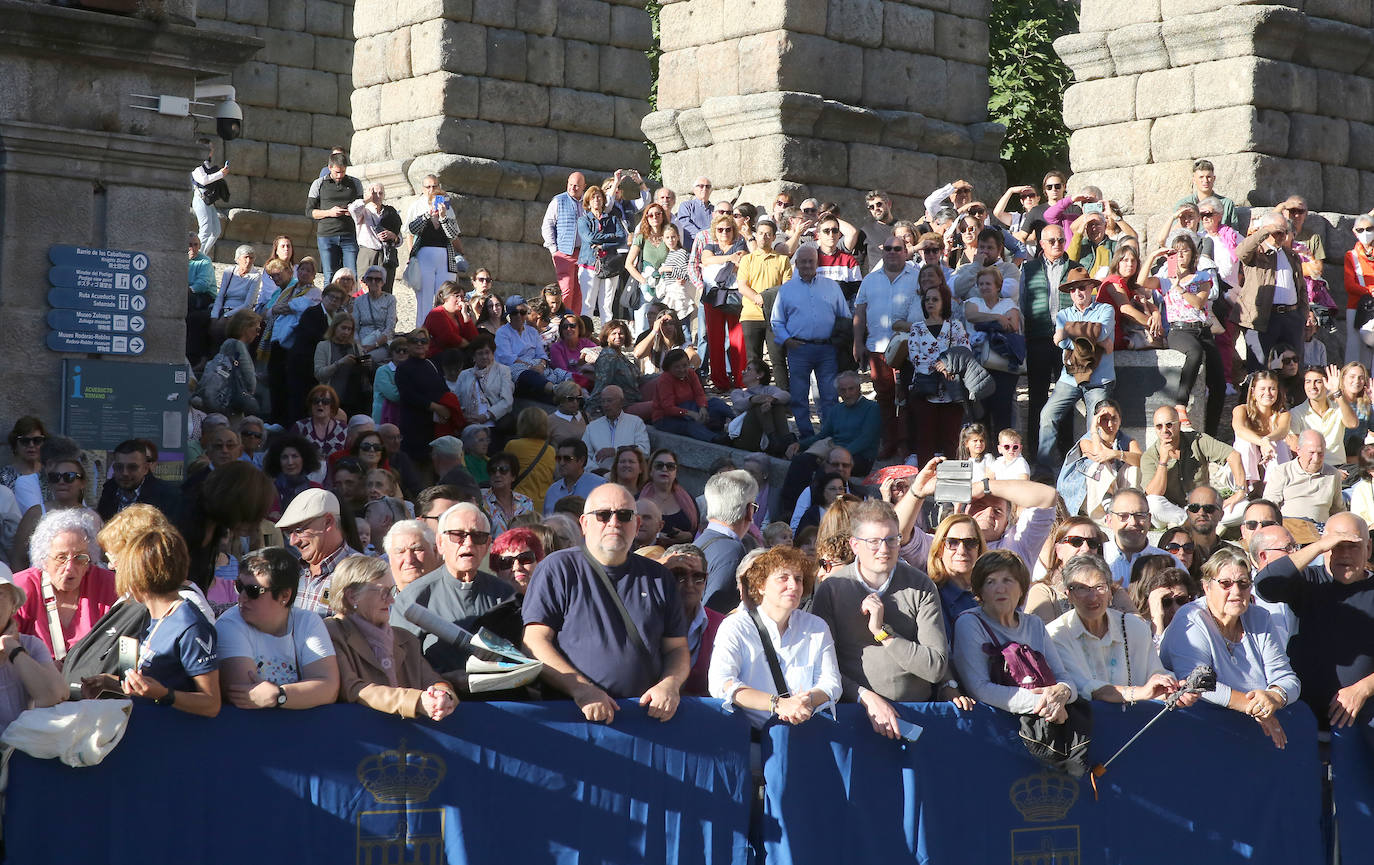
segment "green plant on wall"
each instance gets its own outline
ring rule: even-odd
[[[660,29],[660,15],[661,3],[656,0],[646,0],[645,8],[651,19],[652,45],[645,53],[649,57],[651,72],[651,87],[648,99],[650,110],[657,110],[657,96],[659,72],[659,59],[661,54]],[[661,158],[654,143],[648,140],[650,163],[650,178],[661,183]]]
[[[1078,31],[1076,4],[1067,0],[994,0],[990,14],[989,77],[990,88],[989,119],[1004,125],[1007,131],[1000,156],[1010,183],[1037,183],[1049,168],[1068,169],[1068,131],[1062,118],[1063,92],[1072,82],[1072,73],[1054,51],[1052,42],[1061,35]]]

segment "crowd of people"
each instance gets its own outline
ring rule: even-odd
[[[707,177],[682,201],[627,171],[590,186],[575,172],[542,223],[555,280],[535,298],[499,291],[490,268],[467,265],[452,204],[434,176],[403,220],[380,187],[350,178],[340,151],[311,186],[308,210],[320,223],[317,261],[279,237],[261,269],[251,245],[217,279],[202,253],[214,238],[191,238],[187,354],[197,378],[183,482],[161,480],[157,445],[139,438],[120,443],[103,462],[35,416],[13,423],[10,465],[0,471],[0,555],[9,565],[0,594],[0,726],[28,707],[117,693],[212,717],[225,701],[244,709],[303,709],[340,701],[439,722],[464,699],[573,699],[588,720],[608,723],[631,706],[670,722],[682,695],[721,698],[755,722],[802,723],[837,700],[861,703],[877,735],[900,737],[899,703],[949,700],[1075,728],[1091,700],[1130,704],[1170,696],[1198,663],[1215,668],[1219,685],[1200,699],[1248,715],[1279,748],[1287,741],[1276,711],[1302,698],[1325,725],[1368,724],[1374,678],[1369,519],[1374,518],[1374,452],[1361,305],[1374,271],[1374,221],[1362,216],[1347,273],[1347,343],[1324,345],[1314,334],[1337,315],[1319,275],[1323,254],[1296,195],[1260,219],[1247,237],[1203,161],[1160,250],[1146,251],[1116,205],[1091,186],[1069,194],[1064,173],[1008,190],[989,208],[963,180],[938,189],[908,221],[876,190],[864,218],[845,219],[834,204],[778,194],[770,207],[715,201]],[[1187,357],[1172,403],[1154,412],[1152,443],[1123,434],[1111,355],[1169,345]],[[473,635],[485,628],[543,665],[537,681],[492,692],[472,679]],[[678,452],[650,442],[649,428],[746,450],[709,468],[701,497],[684,485]],[[420,298],[417,320],[401,328],[393,287],[398,275]],[[1020,375],[1028,378],[1032,415],[1025,431],[1010,421]],[[1233,445],[1216,438],[1228,386],[1243,394],[1232,416]],[[138,642],[131,659],[91,650],[116,631]],[[969,461],[972,479],[940,483],[946,455]],[[1207,393],[1196,430],[1186,405],[1200,375]],[[1030,678],[1014,676],[1006,654],[1035,658]],[[1080,399],[1089,422],[1076,440],[1069,422]],[[769,454],[791,463],[775,491]]]

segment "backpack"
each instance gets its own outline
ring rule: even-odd
[[[89,632],[69,648],[63,663],[62,674],[67,683],[73,700],[81,699],[81,680],[103,673],[119,674],[119,639],[125,635],[138,639],[149,626],[150,616],[146,606],[126,597],[115,603],[95,624]]]
[[[199,402],[199,408],[208,413],[230,414],[234,400],[234,390],[236,386],[237,362],[226,354],[218,353],[206,365],[198,381],[194,396]]]

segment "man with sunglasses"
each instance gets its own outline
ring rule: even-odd
[[[581,438],[569,437],[559,442],[555,454],[557,469],[557,476],[545,494],[543,512],[546,516],[552,514],[559,500],[569,496],[576,496],[584,499],[589,496],[592,490],[604,483],[604,479],[586,470],[589,454],[588,446]]]
[[[152,505],[174,522],[179,518],[181,496],[173,485],[151,474],[155,463],[150,459],[144,442],[138,439],[131,439],[120,443],[114,449],[110,464],[114,483],[105,483],[96,509],[103,521],[107,522],[116,514],[130,505],[137,503]]]
[[[1186,519],[1185,505],[1192,501],[1189,497],[1194,490],[1207,484],[1213,465],[1227,465],[1237,492],[1220,504],[1227,511],[1222,525],[1232,525],[1240,519],[1247,492],[1243,465],[1240,456],[1232,447],[1204,433],[1181,430],[1176,408],[1166,405],[1155,409],[1153,423],[1157,438],[1155,444],[1143,453],[1140,466],[1140,478],[1147,496],[1154,523],[1163,526],[1179,525]]]
[[[533,656],[545,665],[541,677],[545,684],[572,697],[589,721],[610,723],[622,707],[616,700],[634,699],[652,717],[666,722],[675,714],[683,685],[691,669],[687,622],[674,575],[658,562],[630,553],[639,526],[634,497],[622,486],[607,483],[595,488],[587,499],[580,522],[586,546],[554,552],[536,567],[523,603],[524,641]]]
[[[676,544],[667,548],[658,561],[666,567],[676,580],[684,614],[689,622],[687,639],[691,660],[691,671],[682,689],[682,696],[709,697],[708,677],[714,639],[725,614],[704,606],[703,597],[708,581],[705,556],[696,544]]]
[[[468,691],[465,668],[468,655],[464,650],[440,639],[405,618],[404,612],[413,605],[461,628],[474,630],[478,618],[514,594],[514,586],[491,574],[479,569],[491,546],[491,524],[487,517],[476,505],[461,501],[444,512],[437,522],[436,551],[442,562],[440,566],[406,586],[397,597],[391,613],[391,625],[414,633],[420,640],[425,657],[433,667],[461,692]]]
[[[673,221],[682,234],[683,248],[692,249],[697,236],[708,229],[712,216],[711,193],[713,189],[712,181],[707,176],[699,176],[694,182],[691,196],[684,199],[679,205]]]
[[[920,303],[913,302],[920,294],[917,271],[906,265],[906,247],[896,235],[888,234],[881,239],[882,268],[865,275],[854,301],[853,325],[854,329],[853,352],[860,369],[868,368],[882,417],[883,431],[878,459],[887,459],[904,452],[906,424],[897,422],[895,370],[887,363],[886,353],[889,343],[910,331],[912,318],[925,319]]]
[[[1026,415],[1025,454],[1035,455],[1039,453],[1038,419],[1048,397],[1052,383],[1058,378],[1062,365],[1062,354],[1052,340],[1055,329],[1055,317],[1063,303],[1060,287],[1064,277],[1072,265],[1066,254],[1066,233],[1058,224],[1047,224],[1040,231],[1037,254],[1021,268],[1019,296],[1019,307],[1023,316],[1027,350],[1026,365],[1029,404]],[[1056,442],[1061,452],[1067,451],[1069,432],[1066,423]]]
[[[707,481],[704,489],[708,524],[694,541],[704,555],[709,577],[704,593],[705,606],[726,615],[741,603],[736,571],[747,550],[742,541],[750,529],[757,506],[758,483],[748,471],[736,469],[713,474]]]
[[[892,507],[882,501],[865,501],[852,510],[850,544],[856,560],[837,569],[816,588],[812,612],[826,621],[833,637],[845,700],[862,703],[876,733],[898,739],[897,714],[891,702],[929,702],[940,684],[949,679],[949,650],[937,589],[925,572],[903,561],[899,555],[901,538],[897,516]]]
[[[1331,517],[1320,540],[1269,563],[1256,577],[1256,593],[1267,600],[1287,603],[1295,615],[1299,628],[1287,645],[1293,666],[1302,683],[1302,696],[1316,715],[1321,726],[1344,727],[1357,723],[1368,726],[1374,709],[1368,698],[1374,694],[1374,642],[1369,638],[1374,617],[1374,585],[1369,568],[1370,537],[1368,524],[1356,514],[1342,513]]]
[[[1239,510],[1227,511],[1217,491],[1211,486],[1204,484],[1198,486],[1190,493],[1184,511],[1186,515],[1183,523],[1195,547],[1195,562],[1206,562],[1219,548],[1228,547],[1240,552],[1239,548],[1219,538],[1218,529],[1224,523],[1223,514],[1233,513],[1239,519]]]
[[[865,197],[869,220],[860,227],[862,238],[860,245],[864,251],[863,272],[868,273],[874,270],[883,258],[881,247],[892,233],[896,218],[893,212],[890,196],[882,190],[870,190]]]
[[[1098,401],[1111,397],[1115,384],[1113,353],[1115,334],[1115,309],[1108,303],[1095,302],[1100,281],[1091,278],[1083,267],[1074,267],[1064,277],[1058,289],[1070,296],[1071,305],[1055,314],[1053,341],[1064,352],[1063,367],[1051,393],[1039,415],[1037,460],[1044,469],[1055,472],[1061,462],[1055,458],[1056,437],[1062,425],[1071,425],[1075,406],[1081,399],[1087,417],[1093,417]],[[1027,343],[1032,341],[1028,331]]]
[[[296,496],[276,524],[286,541],[299,554],[300,576],[294,605],[325,617],[332,615],[327,592],[333,573],[339,562],[348,557],[362,554],[346,543],[340,524],[340,504],[334,493],[323,489],[307,489]]]
[[[1266,356],[1276,344],[1285,343],[1290,346],[1301,346],[1309,306],[1301,259],[1291,248],[1292,224],[1282,213],[1275,211],[1266,215],[1255,231],[1240,244],[1236,251],[1242,274],[1238,293],[1240,326],[1257,336],[1261,353]],[[1251,357],[1252,365],[1260,359]]]

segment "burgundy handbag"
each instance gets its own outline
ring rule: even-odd
[[[1046,687],[1056,684],[1057,680],[1042,653],[1026,645],[1016,642],[1001,643],[988,626],[975,612],[969,612],[980,622],[991,642],[983,644],[983,651],[989,655],[989,678],[993,683],[1007,686],[1028,688]]]

